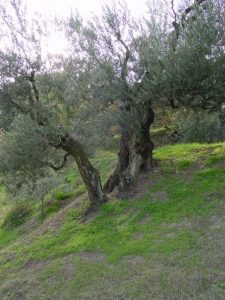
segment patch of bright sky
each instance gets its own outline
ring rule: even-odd
[[[106,0],[48,0],[25,0],[26,3],[29,9],[33,12],[37,11],[46,13],[50,15],[54,15],[63,16],[69,15],[71,9],[78,9],[82,16],[89,17],[92,13],[99,14],[101,10],[101,6],[106,3],[110,2]],[[147,9],[146,0],[125,0],[129,9],[131,10],[132,14],[139,16],[145,14]]]
[[[77,10],[83,18],[88,18],[95,14],[99,15],[101,12],[102,5],[112,2],[109,0],[24,0],[28,10],[29,15],[34,15],[37,11],[45,18],[52,18],[56,16],[60,18],[65,18],[71,14],[71,10]],[[135,17],[147,16],[148,8],[147,3],[152,3],[153,6],[158,4],[160,2],[157,0],[121,0],[126,3],[128,8],[131,12],[131,14]],[[56,54],[63,53],[66,47],[66,40],[62,33],[57,33],[53,31],[48,41],[47,53]],[[178,0],[174,0],[175,5],[182,1]],[[170,7],[170,0],[164,0]],[[116,4],[120,0],[114,0]]]
[[[29,15],[31,16],[38,12],[45,18],[52,18],[55,16],[62,18],[69,16],[72,10],[77,10],[84,18],[88,18],[95,14],[100,14],[102,5],[110,2],[106,0],[43,0],[25,0],[25,1]],[[53,54],[58,54],[63,52],[66,47],[66,41],[62,34],[58,33],[52,33],[48,41],[48,47],[47,52]],[[146,15],[148,8],[147,10],[146,0],[125,0],[126,3],[133,16],[138,17]]]

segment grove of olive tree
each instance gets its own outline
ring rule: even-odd
[[[134,20],[124,3],[112,3],[103,7],[102,17],[96,16],[87,21],[75,13],[64,25],[69,44],[69,51],[55,63],[43,55],[44,40],[48,34],[47,29],[40,21],[29,22],[20,1],[13,1],[10,9],[0,6],[1,23],[10,46],[0,49],[0,106],[2,119],[1,126],[5,128],[5,135],[1,153],[1,171],[25,179],[33,176],[34,180],[42,175],[48,166],[58,170],[64,166],[69,156],[74,158],[87,189],[91,203],[91,208],[95,208],[107,200],[106,194],[116,189],[120,195],[134,185],[140,173],[149,170],[154,166],[153,153],[154,145],[150,136],[150,127],[154,120],[154,107],[171,105],[172,108],[187,107],[197,110],[220,111],[224,100],[225,48],[225,6],[222,0],[196,0],[194,4],[190,3],[177,14],[173,3],[157,11],[155,7],[150,7],[149,20]],[[103,189],[99,173],[89,160],[88,154],[93,146],[100,144],[112,123],[119,125],[121,137],[117,165]],[[5,37],[1,36],[3,42]]]

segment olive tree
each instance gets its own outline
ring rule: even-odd
[[[152,38],[150,34],[148,39],[145,40],[146,45],[144,45],[142,55],[144,63],[148,71],[148,75],[145,79],[145,89],[151,93],[155,93],[157,102],[168,103],[174,108],[187,107],[195,110],[220,111],[225,100],[224,79],[225,53],[224,49],[225,45],[224,41],[225,33],[225,8],[224,1],[216,0],[195,0],[194,4],[190,4],[183,8],[180,14],[176,13],[173,4],[171,0],[173,21],[170,26],[160,34],[155,34],[155,39],[158,46],[158,55],[156,63],[159,69],[155,69],[155,73],[151,72],[152,68],[152,53],[150,45],[152,44]],[[159,20],[155,19],[155,24],[154,28],[160,28]],[[150,29],[152,28],[150,23]]]
[[[82,134],[82,129],[88,122],[89,115],[83,118],[85,107],[79,105],[82,101],[80,93],[70,86],[71,81],[70,74],[64,69],[63,64],[56,66],[43,55],[44,41],[48,31],[43,24],[36,20],[31,21],[27,18],[25,9],[22,2],[14,0],[9,6],[0,5],[0,15],[4,36],[1,41],[6,41],[6,47],[1,47],[0,60],[0,94],[1,116],[6,114],[10,116],[12,122],[6,126],[8,131],[5,135],[5,142],[1,150],[3,172],[11,172],[16,177],[23,177],[23,173],[32,174],[41,174],[46,167],[51,167],[57,170],[64,166],[69,155],[75,159],[80,173],[88,192],[92,208],[96,208],[107,199],[102,187],[99,173],[88,159],[85,143],[85,138]],[[77,81],[85,85],[81,70],[76,76]],[[62,162],[55,166],[55,162],[61,158]],[[70,99],[74,99],[72,105]]]
[[[150,138],[149,129],[154,120],[154,113],[151,107],[151,99],[147,93],[142,89],[142,80],[146,73],[146,69],[144,65],[140,63],[140,53],[139,49],[141,41],[145,38],[145,26],[143,22],[135,20],[124,3],[117,3],[113,2],[108,5],[104,5],[101,17],[94,16],[90,21],[84,21],[76,14],[72,16],[66,25],[67,35],[70,41],[71,57],[74,57],[78,53],[93,70],[97,70],[101,76],[96,78],[91,77],[90,80],[91,91],[90,98],[95,97],[103,99],[104,105],[107,109],[114,107],[117,111],[116,123],[119,124],[121,136],[120,147],[118,154],[118,162],[114,171],[107,181],[104,187],[105,191],[110,192],[116,187],[119,187],[120,191],[127,190],[128,186],[133,184],[142,170],[147,170],[153,162],[152,159],[152,152],[154,145]]]

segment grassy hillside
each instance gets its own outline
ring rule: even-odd
[[[81,212],[88,204],[82,183],[72,167],[65,172],[66,182],[47,195],[48,206],[47,217],[42,221],[35,212],[25,224],[14,229],[2,227],[0,231],[0,299],[142,299],[225,299],[225,213],[225,143],[209,145],[193,144],[167,146],[157,150],[154,155],[160,162],[159,166],[147,176],[141,176],[139,184],[134,190],[132,199],[111,199],[109,203],[102,206],[100,211],[84,222],[80,218]],[[94,160],[105,179],[115,163],[116,154],[103,152]],[[0,217],[3,221],[8,209],[7,201],[0,198]],[[1,196],[5,192],[1,188]]]

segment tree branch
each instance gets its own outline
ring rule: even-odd
[[[178,109],[180,107],[177,105],[175,105],[174,99],[172,97],[168,97],[169,103],[173,110],[174,109]]]
[[[174,16],[174,22],[173,20],[172,24],[174,27],[177,35],[177,30],[179,26],[177,22],[177,14],[174,8],[174,0],[171,0],[171,6]]]
[[[208,0],[196,0],[194,4],[185,9],[185,10],[182,16],[181,17],[181,21],[184,21],[186,17],[190,12],[196,8],[196,6],[198,6],[202,4],[204,2]]]
[[[64,168],[68,159],[68,157],[71,155],[68,153],[66,153],[63,158],[63,162],[58,166],[56,166],[53,164],[49,162],[48,161],[47,165],[56,171],[58,171]]]
[[[121,75],[122,78],[125,82],[126,80],[127,64],[129,60],[130,56],[130,51],[128,47],[121,37],[121,36],[120,32],[117,32],[117,37],[118,41],[122,44],[126,51],[124,60],[122,64]]]
[[[184,25],[185,24],[183,24],[186,19],[186,18],[190,12],[194,10],[197,6],[199,6],[203,3],[207,1],[208,0],[195,0],[195,3],[186,8],[181,16],[181,20],[179,24],[177,21],[177,15],[174,9],[174,2],[175,1],[171,0],[171,5],[172,9],[175,19],[172,23],[173,26],[175,30],[174,30],[176,35],[176,39],[178,40],[180,33],[180,27]],[[175,51],[175,46],[174,49]]]
[[[26,75],[27,80],[28,79],[32,86],[32,89],[34,93],[35,98],[37,102],[40,102],[39,93],[39,92],[36,85],[35,75],[35,71],[33,70],[30,75]]]
[[[29,113],[29,111],[22,107],[17,103],[13,100],[9,94],[6,94],[7,98],[13,107],[17,109],[22,113],[25,114]]]

